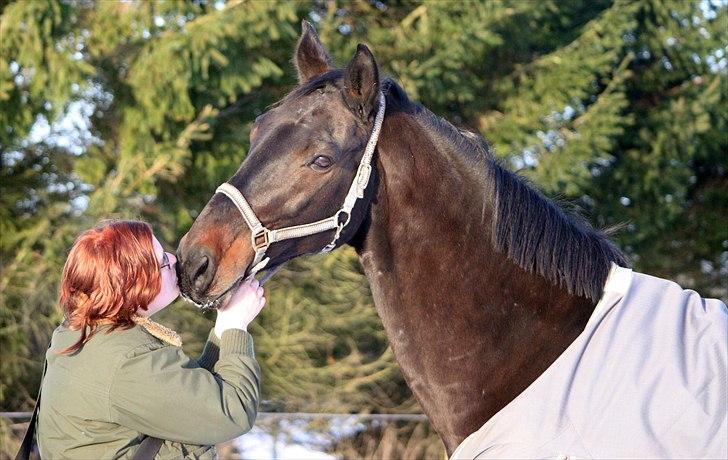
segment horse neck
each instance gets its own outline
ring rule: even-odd
[[[380,136],[377,167],[379,178],[377,195],[372,204],[369,225],[357,249],[372,290],[374,301],[403,374],[435,430],[440,433],[449,455],[463,439],[514,398],[544,371],[576,337],[586,322],[593,306],[588,300],[575,297],[541,277],[523,270],[493,248],[491,241],[493,206],[487,172],[473,167],[475,159],[455,151],[456,147],[429,132],[417,116],[400,112],[388,114]]]

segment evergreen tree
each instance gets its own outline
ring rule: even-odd
[[[481,133],[492,143],[499,158],[553,196],[571,204],[597,227],[618,227],[613,237],[632,258],[636,269],[675,280],[706,295],[728,298],[725,281],[728,271],[726,95],[728,8],[725,2],[665,0],[577,0],[444,2],[440,1],[331,1],[299,2],[213,1],[180,2],[148,1],[39,0],[10,2],[0,13],[0,258],[0,411],[29,408],[36,392],[47,339],[60,318],[55,301],[62,264],[76,234],[105,217],[141,218],[150,222],[167,248],[172,250],[217,186],[235,172],[249,148],[249,129],[253,119],[296,85],[290,58],[304,17],[312,21],[339,65],[348,62],[359,42],[369,43],[384,73],[396,79],[414,99],[454,123]],[[293,261],[268,284],[269,306],[252,328],[263,372],[264,398],[290,410],[386,412],[418,411],[396,367],[354,252],[346,249],[332,254]],[[161,313],[159,320],[181,331],[188,353],[199,352],[213,316],[180,302]],[[432,452],[409,441],[375,455]],[[340,452],[367,451],[367,440],[354,447],[338,446]]]
[[[52,84],[69,89],[63,97],[51,99],[60,109],[52,114],[28,107],[30,122],[7,121],[16,130],[8,136],[19,148],[3,149],[3,188],[15,181],[32,195],[61,189],[54,195],[55,215],[48,204],[23,200],[23,191],[2,194],[10,209],[24,206],[39,221],[34,240],[20,229],[19,211],[2,217],[11,238],[3,241],[4,256],[19,258],[5,266],[3,297],[3,342],[18,352],[4,360],[2,407],[7,411],[29,406],[33,399],[47,339],[61,317],[55,304],[60,268],[76,234],[106,217],[141,218],[152,223],[159,237],[173,248],[218,184],[234,173],[247,152],[249,127],[254,118],[293,86],[295,79],[289,59],[299,32],[300,5],[292,3],[236,2],[197,5],[162,2],[120,3],[114,2],[17,3],[10,5],[3,13],[3,58],[13,72],[4,81],[12,91],[3,101],[2,113],[10,115],[20,99],[38,100],[38,107],[48,108],[46,85],[33,85],[36,73],[50,80],[56,71],[45,66],[42,56],[56,53],[60,43],[69,45],[68,66],[80,66],[83,72],[64,72],[63,80]],[[382,407],[397,407],[402,401],[389,401],[386,394],[368,395],[359,389],[387,386],[397,372],[371,303],[365,279],[332,281],[328,299],[307,279],[309,262],[304,260],[271,284],[270,303],[279,307],[267,310],[254,330],[265,381],[264,398],[287,402],[292,409],[366,410],[371,401],[382,401]],[[85,104],[88,137],[69,147],[53,144],[54,132],[34,144],[28,132],[42,118],[57,120],[67,117],[79,101]],[[159,317],[181,331],[189,353],[199,352],[212,317],[181,301]],[[45,183],[28,177],[30,160],[64,172],[65,176],[41,174]],[[46,48],[25,50],[26,23],[41,31]],[[344,254],[346,270],[352,270],[354,257]],[[55,150],[44,150],[32,155],[48,142]],[[34,52],[42,55],[35,60],[23,57]],[[31,341],[30,331],[37,329],[39,338]],[[333,264],[343,256],[335,255],[326,263]],[[57,31],[42,24],[59,23]],[[395,386],[403,387],[402,379],[395,376]],[[323,277],[339,277],[329,270]],[[339,320],[327,319],[333,312]],[[28,75],[27,82],[16,75]]]

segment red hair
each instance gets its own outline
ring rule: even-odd
[[[107,221],[81,234],[76,240],[70,251],[63,270],[60,292],[60,305],[64,312],[66,327],[81,331],[81,337],[78,342],[59,353],[71,353],[80,349],[95,333],[99,324],[111,324],[111,331],[118,328],[127,329],[133,326],[132,317],[140,307],[144,311],[161,289],[161,278],[159,264],[154,252],[152,229],[147,223],[136,221]]]

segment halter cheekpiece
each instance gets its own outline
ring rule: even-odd
[[[255,255],[249,274],[250,278],[266,266],[271,258],[265,256],[267,249],[273,242],[302,237],[335,229],[333,240],[321,250],[322,254],[334,249],[342,231],[349,222],[352,210],[357,200],[363,198],[372,171],[371,162],[378,138],[385,112],[385,96],[379,92],[379,106],[373,129],[357,171],[349,190],[340,209],[332,216],[312,223],[275,229],[268,229],[258,219],[250,205],[239,190],[227,182],[222,184],[216,189],[216,193],[222,193],[232,201],[240,212],[251,231],[251,242]]]

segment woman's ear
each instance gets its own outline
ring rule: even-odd
[[[295,50],[293,60],[298,73],[299,84],[303,84],[314,77],[333,69],[330,56],[322,45],[314,27],[308,21],[302,20],[302,33]]]
[[[351,61],[347,66],[344,73],[344,98],[348,105],[358,116],[364,120],[368,119],[377,106],[378,97],[380,84],[379,79],[378,67],[373,55],[366,45],[358,44],[356,53]]]

